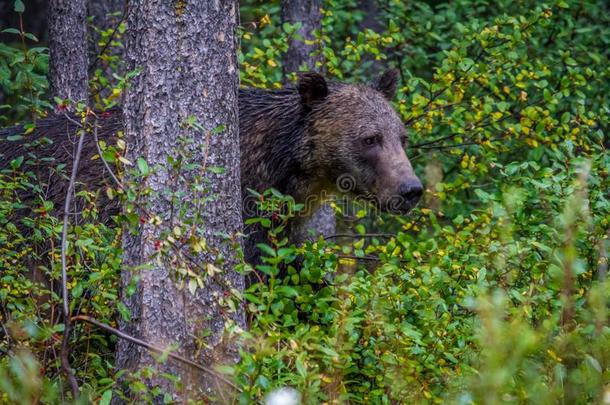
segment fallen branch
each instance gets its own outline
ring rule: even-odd
[[[384,260],[380,258],[375,256],[365,256],[347,255],[343,255],[343,254],[338,256],[340,260],[341,259],[348,259],[357,260],[372,261],[381,262]],[[401,259],[397,259],[402,263],[409,263],[409,261],[407,260]]]
[[[165,350],[156,346],[154,346],[144,341],[124,333],[91,317],[84,315],[78,315],[71,318],[72,321],[82,321],[96,326],[105,331],[113,334],[120,338],[158,353],[163,353]],[[229,380],[212,369],[201,365],[177,354],[169,352],[168,357],[189,365],[223,382],[241,393],[243,391]]]
[[[387,233],[373,233],[357,234],[344,233],[340,234],[337,234],[331,235],[324,237],[324,240],[326,240],[346,237],[347,238],[352,238],[356,239],[359,238],[372,237],[391,238],[396,236],[395,234]]]
[[[78,168],[82,151],[86,131],[83,131],[79,139],[76,151],[69,183],[64,204],[63,222],[61,244],[61,256],[62,296],[62,310],[64,321],[64,327],[63,336],[60,354],[62,369],[66,376],[70,384],[74,401],[78,397],[79,393],[78,383],[70,366],[69,357],[70,348],[69,347],[69,336],[71,329],[68,291],[67,286],[67,238],[69,222],[71,201],[74,190]]]
[[[103,153],[100,147],[98,137],[98,122],[96,117],[94,125],[93,132],[94,140],[99,157],[106,169],[109,173],[111,177],[116,184],[123,192],[127,191],[121,182],[114,173],[106,161],[103,156]]]

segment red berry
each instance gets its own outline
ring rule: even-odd
[[[61,113],[67,110],[68,106],[67,104],[61,103],[63,104],[59,104],[55,107],[56,113]]]

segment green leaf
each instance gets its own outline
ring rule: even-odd
[[[496,104],[499,111],[503,112],[507,110],[510,106],[510,104],[506,102],[500,102]]]
[[[305,354],[306,353],[301,353],[297,358],[295,364],[297,371],[302,378],[304,379],[307,375],[307,371],[304,360]]]
[[[284,295],[288,297],[297,297],[299,294],[297,290],[295,288],[287,286],[281,286],[276,289],[276,290]]]
[[[224,167],[215,166],[211,166],[207,168],[207,170],[215,174],[224,174],[226,170],[225,169]]]
[[[587,354],[588,355],[585,355],[586,358],[591,367],[601,374],[603,371],[603,370],[598,360],[591,356]]]
[[[34,42],[38,42],[38,38],[37,37],[30,33],[24,33],[23,35],[27,38],[33,41]]]
[[[127,308],[123,302],[118,302],[117,305],[117,309],[119,312],[121,316],[124,321],[130,321],[131,317],[131,313],[129,309]]]
[[[188,284],[188,288],[191,295],[195,295],[195,293],[197,289],[197,283],[195,279],[194,278],[190,278]]]
[[[19,156],[11,161],[10,163],[11,169],[16,170],[21,167],[21,166],[23,162],[24,158],[23,156]]]
[[[102,395],[100,400],[99,405],[109,405],[112,398],[112,390],[110,389],[111,390],[106,390]]]
[[[1,31],[2,33],[6,33],[20,35],[21,33],[20,31],[14,28],[9,28]]]
[[[464,60],[460,62],[460,69],[464,70],[462,71],[466,71],[468,70],[475,64],[474,60],[473,60],[469,58],[465,58]]]
[[[71,291],[73,298],[78,298],[82,295],[83,289],[83,284],[81,283],[77,283],[76,285]]]
[[[445,352],[444,355],[448,360],[455,364],[457,364],[459,363],[458,359],[455,358],[451,353]]]
[[[25,6],[22,0],[15,0],[14,5],[14,11],[18,13],[23,13],[25,10]]]
[[[570,66],[577,66],[578,63],[573,58],[569,57],[565,60],[565,63]]]
[[[486,192],[481,189],[476,188],[474,191],[477,196],[482,202],[486,202],[492,200],[493,200],[493,196]]]
[[[216,127],[212,129],[211,133],[214,134],[218,134],[224,131],[225,129],[225,125],[221,124]]]
[[[268,256],[272,257],[276,257],[276,251],[268,245],[263,243],[256,244],[256,246],[264,253]]]
[[[147,176],[150,172],[150,170],[148,165],[146,161],[141,157],[137,159],[137,165],[139,170],[142,175]]]

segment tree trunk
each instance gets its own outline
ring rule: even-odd
[[[365,16],[361,23],[359,24],[361,29],[370,29],[378,33],[383,31],[384,25],[378,20],[379,14],[379,7],[376,0],[358,0],[358,8],[364,12]]]
[[[93,26],[102,31],[109,30],[115,30],[120,22],[125,8],[125,0],[87,0],[87,6],[88,16],[92,18],[92,22]],[[100,39],[100,35],[98,31],[94,29],[89,29],[89,56],[91,61],[97,61],[102,48],[99,44]]]
[[[102,30],[113,29],[120,18],[120,14],[115,17],[113,14],[122,13],[124,9],[126,0],[87,0],[87,5],[88,15],[94,19],[92,21],[94,25]]]
[[[238,15],[238,2],[233,0],[217,1],[183,0],[179,2],[131,0],[127,17],[126,50],[127,71],[139,68],[140,72],[130,85],[124,99],[125,134],[129,145],[129,160],[134,161],[141,155],[154,170],[148,178],[136,180],[154,191],[145,197],[146,211],[138,214],[145,219],[137,232],[124,232],[124,269],[122,276],[122,286],[124,293],[134,276],[138,277],[136,292],[123,300],[131,311],[131,321],[120,325],[124,331],[157,346],[177,345],[179,354],[209,367],[237,359],[235,345],[221,341],[227,320],[245,327],[245,316],[240,306],[233,312],[221,304],[232,288],[241,291],[244,285],[243,277],[234,270],[239,261],[236,252],[236,242],[229,242],[223,234],[236,241],[242,226],[239,162],[238,105],[238,73],[235,32]],[[150,378],[149,386],[159,385],[181,402],[208,394],[223,395],[223,389],[214,389],[218,381],[187,366],[170,361],[156,366],[163,372],[179,376],[185,388],[180,394],[173,385],[159,377]],[[176,252],[159,256],[158,247],[173,245],[161,232],[181,227],[184,235],[194,229],[198,238],[205,237],[208,247],[201,253],[188,252],[192,261],[183,261]],[[121,340],[117,350],[117,366],[133,370],[156,364],[148,352]],[[224,167],[225,173],[205,171],[201,168],[181,172],[182,180],[173,176],[167,156],[177,159],[179,147],[188,150],[188,160],[208,167]],[[193,295],[176,280],[189,281],[177,272],[181,268],[190,268],[206,281]],[[192,188],[198,172],[208,180],[206,196],[215,196],[213,201],[198,205],[203,196]],[[161,225],[151,225],[147,213],[161,217]],[[213,278],[204,273],[215,268],[223,270]],[[173,200],[167,190],[181,195]],[[185,212],[178,218],[178,203]],[[181,226],[192,220],[192,225]]]
[[[87,100],[88,88],[88,64],[86,34],[87,30],[86,21],[87,12],[85,0],[49,0],[49,16],[48,20],[49,26],[49,50],[50,54],[49,69],[50,92],[52,97],[58,97],[62,99],[69,99],[75,102]]]
[[[305,39],[310,40],[314,39],[312,31],[320,29],[321,17],[321,0],[281,0],[281,7],[282,22],[288,22],[292,24],[299,22],[303,24],[297,33]],[[305,71],[321,71],[323,66],[316,66],[316,62],[323,62],[318,44],[307,44],[297,39],[291,39],[289,43],[289,49],[283,56],[282,67],[283,65],[284,80],[288,81],[287,74],[299,71],[303,66]],[[334,210],[328,205],[324,204],[312,214],[311,218],[307,221],[297,230],[292,235],[297,239],[301,239],[311,236],[311,230],[316,237],[320,235],[329,236],[336,233],[336,222]]]
[[[317,44],[306,44],[303,40],[313,40],[312,30],[320,29],[321,14],[320,10],[321,4],[321,0],[281,0],[281,11],[282,21],[293,24],[299,22],[303,25],[295,32],[304,39],[293,39],[289,40],[289,48],[283,59],[283,71],[285,76],[290,73],[299,71],[301,66],[306,65],[305,70],[316,70],[316,62],[322,61]]]

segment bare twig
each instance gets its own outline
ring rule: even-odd
[[[395,234],[387,233],[373,233],[357,234],[345,233],[342,233],[338,234],[330,235],[323,238],[326,240],[346,237],[347,238],[352,238],[356,239],[359,238],[372,237],[391,238],[396,236]]]
[[[109,173],[113,180],[116,184],[122,191],[126,191],[124,186],[114,173],[106,161],[103,157],[103,153],[99,145],[98,136],[98,122],[97,116],[94,123],[93,134],[95,143],[98,154],[100,159]]]
[[[604,282],[606,280],[608,269],[608,254],[607,250],[605,246],[605,239],[600,239],[598,243],[599,251],[598,279],[600,282]],[[610,238],[610,230],[608,235]]]
[[[75,125],[82,129],[86,128],[85,127],[84,125],[77,121],[68,114],[64,112],[63,114],[66,119]]]
[[[458,133],[452,133],[452,134],[438,138],[437,138],[433,140],[421,143],[409,146],[409,149],[416,149],[435,144],[441,142],[445,140],[451,139],[459,135]]]
[[[83,315],[79,315],[72,317],[72,321],[82,321],[96,326],[105,331],[113,334],[120,338],[155,352],[159,353],[163,353],[165,350],[129,335],[122,332],[89,316]],[[169,352],[167,356],[181,362],[189,365],[203,372],[216,378],[240,392],[243,392],[240,388],[220,374],[212,369],[201,365],[177,354]]]
[[[373,261],[379,262],[384,261],[380,258],[375,256],[365,256],[347,255],[343,254],[338,256],[341,259],[351,259],[356,260]],[[402,259],[397,259],[402,263],[407,263],[410,261]]]
[[[60,353],[62,368],[71,386],[72,393],[75,400],[78,397],[79,391],[78,383],[70,366],[69,359],[69,335],[71,330],[70,319],[69,300],[67,286],[67,240],[70,212],[70,207],[72,196],[74,190],[78,168],[82,151],[85,135],[84,130],[79,139],[73,164],[72,171],[64,204],[63,223],[61,245],[61,264],[62,286],[62,296],[63,304],[62,309],[64,320],[64,328],[62,344]]]

